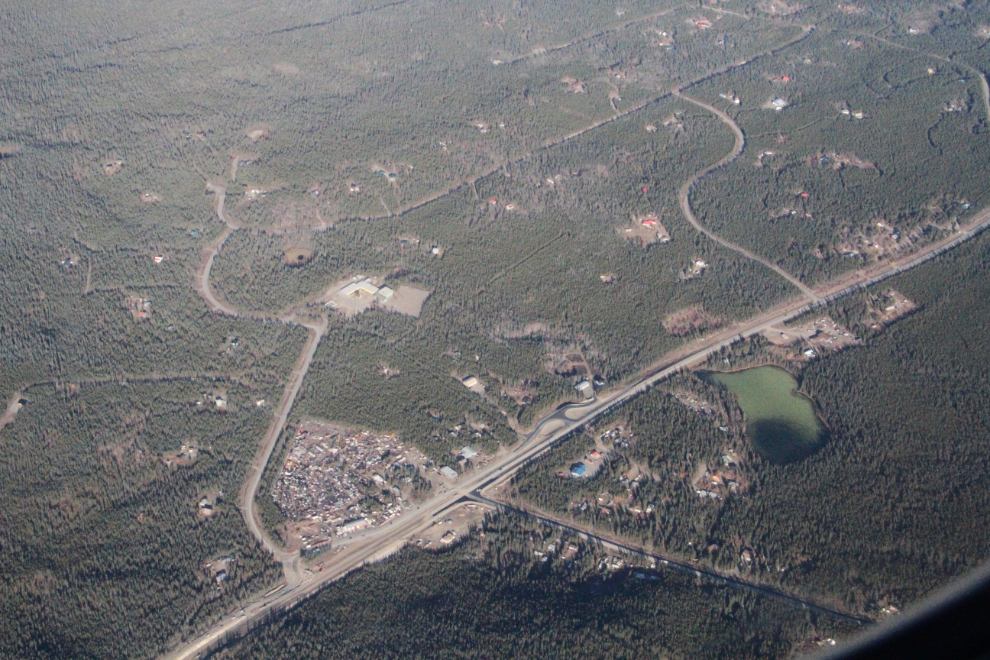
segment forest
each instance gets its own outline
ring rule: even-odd
[[[987,530],[970,522],[984,518],[990,506],[985,490],[974,487],[987,471],[987,410],[984,404],[990,385],[983,363],[988,323],[986,263],[990,263],[990,239],[984,237],[887,283],[920,304],[916,313],[889,326],[871,329],[864,308],[876,291],[834,303],[827,312],[868,338],[865,344],[800,365],[787,365],[799,379],[799,390],[810,398],[828,431],[826,443],[815,453],[799,462],[777,465],[763,459],[747,442],[743,415],[728,391],[691,373],[677,377],[640,398],[523,471],[514,482],[517,495],[530,504],[633,539],[652,548],[726,571],[743,570],[745,575],[842,608],[875,616],[886,606],[906,606],[986,559]],[[589,452],[599,434],[622,424],[635,436],[610,440],[605,464],[592,479],[562,479],[557,474]],[[702,471],[725,470],[722,456],[733,456],[735,478],[745,488],[716,500],[698,496],[690,482]],[[721,356],[736,366],[768,362],[760,340],[737,345]],[[697,413],[672,396],[685,391],[714,405],[711,414]]]
[[[695,174],[731,152],[734,135],[714,114],[672,92],[726,109],[747,135],[743,156],[701,181],[691,192],[698,218],[811,282],[871,262],[853,239],[914,247],[939,238],[983,208],[982,166],[987,160],[984,72],[989,68],[990,4],[905,2],[837,5],[823,0],[729,0],[715,5],[634,0],[622,3],[288,0],[278,5],[202,2],[128,4],[108,0],[16,3],[0,11],[0,657],[153,658],[281,580],[279,569],[249,535],[235,500],[307,337],[297,320],[329,315],[328,326],[288,421],[321,418],[401,435],[438,462],[463,444],[450,428],[469,422],[485,430],[476,444],[489,452],[512,441],[554,405],[577,398],[575,383],[598,376],[605,388],[629,378],[693,337],[753,315],[797,295],[783,278],[698,234],[684,220],[676,193]],[[813,456],[792,465],[770,465],[747,446],[745,421],[732,396],[685,373],[602,423],[631,423],[640,441],[613,448],[597,479],[564,481],[555,476],[591,445],[583,435],[534,466],[515,484],[530,504],[561,511],[601,495],[600,483],[643,467],[660,478],[636,484],[652,515],[591,507],[576,518],[621,532],[668,552],[872,615],[885,605],[909,603],[981,559],[982,530],[965,522],[984,513],[983,239],[895,283],[921,307],[891,328],[871,329],[867,308],[880,289],[831,305],[828,312],[854,329],[866,345],[797,372],[802,389],[816,404],[830,440]],[[664,575],[660,589],[623,571],[604,580],[592,568],[535,565],[531,530],[503,520],[449,553],[408,551],[399,560],[368,568],[254,639],[223,653],[426,654],[438,645],[464,655],[530,631],[526,654],[784,656],[814,637],[842,633],[778,604]],[[334,283],[355,274],[381,275],[388,285],[430,290],[418,318],[377,309],[353,317],[331,312],[314,301]],[[746,493],[723,501],[701,501],[680,474],[734,452]],[[225,232],[209,284],[238,317],[211,312],[198,289],[206,259]],[[322,622],[351,610],[382,625],[331,630]],[[283,456],[285,433],[258,493],[268,527],[280,521],[266,495],[273,465]],[[716,404],[704,419],[673,398],[690,390]],[[758,106],[779,93],[767,76],[792,76],[779,114]],[[741,344],[730,357],[738,364],[766,359],[766,345]],[[774,218],[768,212],[787,205],[814,215],[813,221]],[[410,631],[421,625],[432,645],[416,652]],[[287,264],[291,248],[313,251],[304,264]],[[485,625],[455,629],[456,616],[477,616]],[[390,618],[411,617],[373,645]],[[385,588],[395,609],[371,611]],[[485,394],[470,391],[461,381],[476,376]],[[447,581],[471,585],[451,599]]]
[[[477,187],[483,199],[506,200],[498,207],[473,201],[466,191],[406,214],[401,220],[344,224],[314,235],[308,244],[315,254],[302,268],[284,265],[282,251],[297,237],[236,232],[221,252],[214,269],[217,290],[246,309],[283,308],[294,294],[319,294],[330,284],[354,273],[384,273],[389,286],[408,284],[432,291],[419,320],[375,311],[349,319],[338,313],[333,319],[353,335],[371,328],[404,356],[439,371],[471,373],[486,381],[494,404],[526,425],[534,412],[568,396],[581,375],[561,365],[566,354],[582,354],[592,371],[608,381],[623,379],[685,340],[658,327],[656,319],[684,309],[701,308],[716,324],[749,316],[791,293],[786,282],[764,268],[697,237],[678,216],[674,199],[678,171],[687,159],[698,167],[730,147],[725,143],[711,153],[691,151],[694,135],[703,141],[713,120],[692,114],[681,119],[685,130],[655,137],[630,120],[620,120],[591,136],[561,147],[543,159],[517,166]],[[660,214],[672,238],[644,248],[619,233],[633,218],[652,212]],[[339,381],[351,362],[361,358],[361,350],[349,351],[347,358],[336,362],[333,378]],[[699,258],[710,265],[700,277],[685,279],[682,274]],[[679,109],[677,104],[663,103],[648,113],[657,121]],[[512,387],[529,393],[526,404],[506,394]],[[341,343],[327,340],[321,350],[341,350]],[[308,380],[315,384],[324,378],[317,366]],[[633,192],[640,182],[650,183],[648,194]],[[365,391],[365,397],[381,397],[384,390]],[[442,246],[442,258],[432,254],[430,246]],[[388,414],[383,421],[396,424],[400,416]],[[614,281],[603,283],[602,275],[612,273]],[[544,183],[557,172],[553,187]],[[375,362],[360,369],[374,370]]]
[[[383,657],[450,658],[631,658],[654,657],[687,658],[778,658],[819,648],[817,643],[852,631],[849,626],[749,592],[703,583],[678,573],[629,567],[601,570],[601,560],[609,558],[599,548],[507,515],[490,520],[466,541],[445,551],[409,549],[386,561],[365,568],[326,588],[317,597],[211,657],[218,658],[379,658]],[[548,545],[558,546],[562,551],[543,555]],[[575,548],[565,558],[564,547]]]
[[[990,158],[990,130],[987,123],[988,103],[978,71],[965,64],[965,57],[946,63],[943,58],[862,35],[822,29],[796,47],[753,65],[707,80],[687,90],[688,94],[726,110],[750,138],[744,155],[699,185],[693,197],[698,215],[712,230],[773,260],[808,282],[829,279],[840,272],[896,257],[946,235],[972,218],[987,192],[977,164]],[[719,97],[730,90],[742,103],[737,105]],[[787,105],[773,109],[773,100]]]
[[[187,635],[200,631],[243,601],[282,579],[282,571],[248,533],[235,499],[242,477],[270,420],[270,408],[256,406],[257,399],[276,400],[282,387],[272,378],[179,379],[121,384],[38,386],[23,392],[24,403],[14,424],[3,431],[3,450],[0,454],[0,496],[5,504],[0,514],[0,559],[5,567],[0,582],[3,629],[0,633],[0,657],[67,658],[150,657],[161,653]],[[208,564],[231,557],[222,581]],[[215,396],[224,398],[223,409],[216,405]]]

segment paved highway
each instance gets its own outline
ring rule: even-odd
[[[990,226],[990,209],[983,209],[963,230],[932,245],[914,255],[849,274],[812,289],[772,263],[718,237],[700,224],[690,208],[689,193],[694,184],[707,174],[738,156],[744,145],[743,133],[725,113],[675,90],[674,94],[714,113],[732,129],[737,141],[731,153],[718,163],[695,175],[680,191],[679,201],[686,218],[694,227],[720,243],[776,271],[801,291],[802,296],[760,315],[693,342],[665,356],[663,360],[602,397],[583,403],[566,406],[548,415],[523,436],[519,444],[484,467],[464,476],[442,493],[385,526],[370,530],[323,560],[329,566],[321,574],[304,571],[298,553],[288,553],[272,543],[258,521],[253,506],[259,483],[326,327],[326,318],[319,323],[287,316],[279,320],[308,327],[310,335],[250,471],[240,498],[240,507],[251,532],[283,565],[286,581],[282,588],[253,602],[236,615],[218,623],[206,633],[164,657],[174,660],[197,658],[231,638],[245,633],[272,613],[298,604],[332,581],[369,562],[377,561],[399,550],[412,535],[433,524],[435,518],[465,497],[493,504],[482,491],[502,484],[523,466],[575,431],[646,391],[649,387],[681,370],[694,367],[740,339],[755,335],[830,301],[852,293],[917,266],[969,240]],[[224,216],[225,188],[209,183],[208,188],[217,195],[216,214],[228,228],[204,253],[203,267],[197,274],[196,289],[214,312],[263,320],[264,315],[240,312],[214,297],[209,280],[213,260],[230,233],[236,229]],[[713,573],[705,573],[713,579],[759,591],[843,618],[848,615],[772,590]],[[628,552],[641,552],[633,547],[590,534],[605,546]],[[659,557],[665,566],[702,573],[693,567]],[[812,32],[807,28],[802,35],[780,47],[795,44]],[[984,95],[990,112],[990,93],[983,78]],[[547,522],[576,529],[558,520],[543,518]]]
[[[378,528],[349,543],[346,548],[324,560],[330,566],[322,573],[301,575],[297,556],[283,557],[296,567],[285,588],[246,607],[242,615],[226,619],[205,634],[165,657],[174,660],[196,658],[222,641],[242,634],[272,611],[292,607],[317,592],[328,583],[371,561],[382,559],[400,549],[411,536],[431,525],[436,517],[465,497],[479,497],[482,490],[503,483],[523,466],[577,429],[592,422],[610,410],[627,402],[658,382],[683,369],[694,367],[722,349],[744,337],[752,336],[819,306],[818,300],[834,300],[926,262],[935,256],[972,238],[990,226],[990,208],[977,215],[966,230],[930,246],[919,254],[843,277],[840,282],[817,287],[814,298],[803,297],[687,345],[669,356],[657,366],[639,375],[636,380],[598,399],[558,409],[545,418],[512,449],[475,472],[464,475],[445,492],[437,495],[422,506],[406,513],[391,524]],[[285,417],[280,414],[278,424],[272,424],[280,430]],[[298,383],[286,392],[298,392]],[[801,600],[805,606],[821,607]],[[261,530],[251,529],[263,537]],[[266,456],[271,453],[266,443]]]

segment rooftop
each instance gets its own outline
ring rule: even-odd
[[[369,277],[356,282],[352,282],[341,289],[341,294],[349,296],[360,296],[361,291],[371,295],[379,294],[380,289],[371,283]]]

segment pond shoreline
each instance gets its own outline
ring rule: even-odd
[[[727,371],[704,370],[698,374],[703,378],[727,388],[735,397],[745,416],[745,435],[759,454],[772,463],[782,464],[802,460],[814,453],[823,445],[829,434],[829,428],[822,420],[813,399],[799,389],[798,379],[790,371],[777,365],[762,365]]]

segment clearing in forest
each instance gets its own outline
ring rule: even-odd
[[[813,357],[818,353],[830,350],[836,352],[852,346],[862,345],[861,341],[846,328],[836,323],[832,318],[826,316],[818,319],[797,325],[771,327],[763,332],[764,337],[773,344],[780,347],[790,347],[796,344],[805,349],[802,352],[805,357]],[[801,358],[801,354],[791,357]]]
[[[255,124],[245,128],[245,134],[252,142],[256,142],[261,139],[267,139],[270,135],[270,126],[263,124]]]
[[[667,332],[675,336],[681,337],[697,332],[716,328],[722,325],[721,320],[698,307],[692,307],[669,314],[661,324]]]
[[[633,218],[630,224],[617,227],[617,232],[628,240],[638,241],[640,245],[644,247],[657,242],[666,243],[670,242],[670,235],[656,214],[651,213],[646,215]]]
[[[296,247],[287,248],[283,253],[285,264],[291,266],[300,266],[311,260],[314,255],[314,250],[308,248]]]
[[[21,396],[20,392],[16,392],[11,398],[4,414],[0,420],[0,428],[2,428],[13,422],[16,415],[26,402]]]
[[[351,278],[339,281],[331,287],[321,300],[327,307],[348,315],[354,315],[375,307],[414,317],[420,316],[423,304],[432,292],[407,285],[401,285],[394,289],[385,285],[384,278],[358,275]]]

